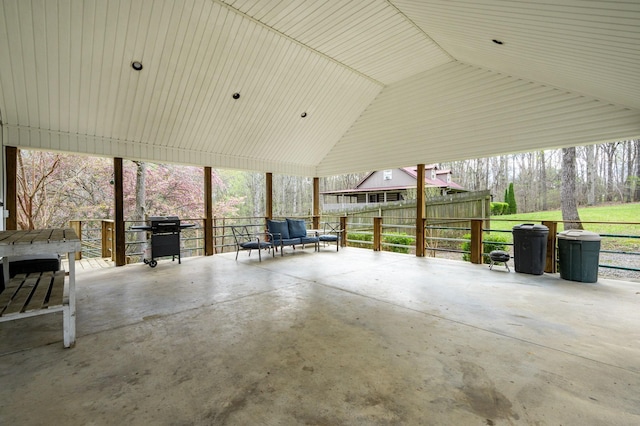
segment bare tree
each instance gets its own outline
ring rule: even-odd
[[[146,187],[145,183],[146,179],[146,173],[147,167],[145,162],[138,161],[134,161],[136,168],[135,204],[135,213],[134,220],[141,221],[146,221]],[[146,236],[144,232],[137,232],[137,241],[142,243],[146,241]]]
[[[585,147],[586,163],[586,176],[587,198],[587,205],[592,206],[596,204],[596,178],[597,174],[596,165],[596,152],[595,145],[590,145]]]
[[[37,227],[43,227],[47,225],[47,219],[42,217],[48,206],[45,201],[49,198],[47,194],[48,186],[48,182],[53,174],[57,172],[60,165],[61,157],[57,154],[51,156],[40,152],[25,152],[18,150],[17,196],[18,208],[17,216],[18,228],[31,230]],[[29,164],[24,161],[26,156]]]
[[[612,201],[614,193],[614,171],[615,159],[619,142],[614,142],[600,145],[606,157],[606,196],[606,201]]]
[[[539,167],[540,173],[539,186],[539,190],[541,202],[541,210],[546,211],[548,208],[547,185],[546,166],[545,153],[542,149],[539,153]]]
[[[636,139],[634,142],[635,148],[635,175],[633,181],[634,186],[635,184],[635,189],[633,199],[633,201],[640,201],[640,139]]]
[[[579,216],[577,208],[577,204],[575,198],[575,175],[576,147],[562,148],[562,167],[561,204],[562,216],[565,230],[570,229],[583,229]]]

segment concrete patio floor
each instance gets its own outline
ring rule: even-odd
[[[284,257],[263,257],[229,254],[183,259],[182,263],[161,260],[154,270],[142,264],[107,269],[78,271],[77,345],[71,349],[62,348],[62,318],[56,314],[0,323],[0,425],[62,424],[67,425],[432,425],[640,425],[640,283],[600,279],[595,285],[565,281],[554,275],[533,276],[454,261],[351,248],[338,252],[328,246],[320,251],[288,249]]]

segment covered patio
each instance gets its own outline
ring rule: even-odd
[[[16,149],[34,149],[113,158],[114,168],[116,268],[77,271],[77,346],[64,351],[58,314],[2,323],[0,330],[0,424],[310,424],[640,424],[640,297],[637,284],[602,279],[596,284],[572,283],[551,275],[528,276],[452,261],[357,249],[302,251],[265,261],[228,254],[185,259],[182,265],[125,265],[122,160],[181,163],[205,168],[205,228],[211,229],[211,168],[262,171],[269,194],[272,173],[314,177],[314,194],[319,192],[318,178],[339,174],[412,166],[502,154],[640,138],[639,3],[620,1],[525,2],[512,0],[385,0],[332,2],[205,0],[161,1],[42,1],[2,0],[0,8],[0,128],[3,229],[16,229]],[[423,230],[424,205],[417,190],[416,229]],[[265,199],[264,217],[272,217],[271,200]]]
[[[77,346],[71,350],[62,349],[61,321],[51,315],[6,323],[0,329],[0,424],[93,424],[303,424],[314,425],[363,424],[636,424],[640,423],[640,314],[637,308],[640,297],[637,283],[600,279],[596,285],[565,281],[554,275],[535,276],[461,262],[346,247],[338,253],[331,249],[299,250],[258,262],[256,256],[228,254],[184,259],[181,267],[164,260],[153,270],[142,264],[94,270],[78,270]]]

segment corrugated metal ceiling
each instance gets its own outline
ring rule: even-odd
[[[314,176],[395,167],[519,151],[640,137],[640,1],[619,1],[407,0],[325,1],[265,0],[0,0],[0,105],[4,145],[130,158]],[[129,66],[136,59],[145,66],[139,73]]]

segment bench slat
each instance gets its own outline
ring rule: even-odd
[[[61,271],[25,274],[19,274],[10,280],[8,285],[0,295],[0,316],[4,317],[9,316],[20,316],[18,314],[60,307],[69,302],[65,298],[64,290],[65,276],[65,270],[59,270]]]
[[[64,292],[64,285],[65,271],[61,270],[54,273],[50,273],[52,280],[52,287],[47,306],[50,307],[58,306],[63,304]]]
[[[10,282],[14,280],[20,281],[19,287],[4,311],[3,316],[22,312],[33,291],[34,291],[39,279],[39,273],[38,276],[32,275],[28,276],[25,278],[13,278]]]
[[[38,284],[27,306],[25,307],[24,312],[46,308],[47,306],[47,297],[49,293],[53,279],[53,272],[43,272],[40,277]]]
[[[10,302],[16,292],[22,283],[23,282],[14,278],[7,284],[5,288],[0,295],[0,316],[3,315],[6,307]]]

